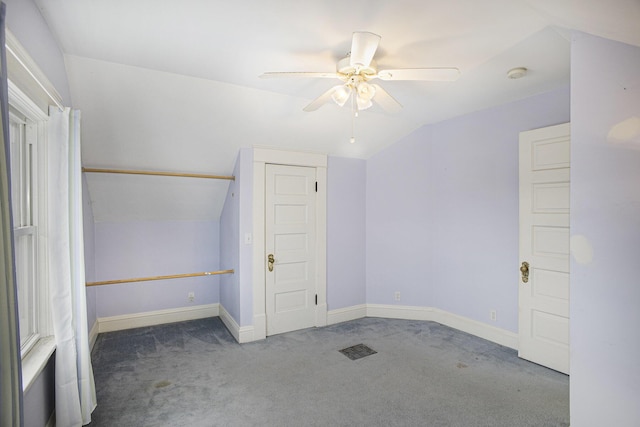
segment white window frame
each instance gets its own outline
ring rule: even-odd
[[[35,290],[35,297],[32,302],[35,315],[35,332],[27,342],[21,344],[23,379],[23,390],[27,390],[44,367],[55,349],[51,316],[49,296],[47,253],[47,178],[48,174],[47,161],[47,127],[48,115],[42,110],[9,79],[8,84],[9,105],[11,109],[17,111],[20,119],[25,118],[27,125],[31,128],[29,137],[35,145],[36,160],[33,165],[34,169],[32,176],[37,186],[36,200],[32,200],[33,208],[33,216],[37,231],[35,238],[36,246]],[[14,221],[14,234],[19,235],[29,230],[21,230],[18,223]]]

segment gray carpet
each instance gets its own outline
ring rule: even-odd
[[[98,401],[91,426],[449,426],[569,426],[569,382],[567,376],[520,359],[515,351],[432,322],[366,318],[322,328],[310,329],[274,336],[259,342],[238,345],[217,317],[194,321],[100,334],[93,351],[93,361]],[[360,343],[377,353],[353,360],[339,351]]]

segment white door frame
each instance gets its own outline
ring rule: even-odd
[[[317,233],[316,254],[318,303],[316,313],[316,327],[327,326],[326,279],[326,202],[327,156],[324,154],[255,147],[253,151],[253,314],[254,340],[266,339],[266,306],[265,277],[266,263],[265,240],[265,180],[266,164],[274,164],[312,167],[316,168],[316,177],[318,184],[318,191],[316,207],[316,221]]]
[[[526,272],[519,273],[518,315],[518,333],[519,337],[518,356],[569,375],[570,344],[569,339],[569,296],[570,220],[569,216],[570,182],[570,123],[557,125],[521,132],[519,138],[519,267],[525,262],[532,263],[526,266]],[[543,233],[537,234],[533,230],[537,227],[547,230],[546,234],[555,233],[556,237],[543,238]],[[558,230],[566,230],[566,240],[557,236]],[[564,150],[556,148],[561,144]],[[566,318],[566,329],[563,322]],[[566,242],[566,255],[564,246]]]

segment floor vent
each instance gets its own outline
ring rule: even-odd
[[[350,359],[355,360],[378,353],[367,346],[363,344],[358,344],[353,346],[340,350],[339,351]]]

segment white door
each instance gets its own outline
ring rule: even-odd
[[[520,241],[519,320],[519,356],[523,358],[564,373],[569,373],[569,230],[570,162],[570,123],[520,133],[519,143]]]
[[[265,200],[265,243],[267,256],[265,260],[266,276],[266,307],[267,335],[271,335],[315,326],[317,301],[316,281],[316,217],[316,168],[266,164],[266,182]]]

